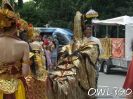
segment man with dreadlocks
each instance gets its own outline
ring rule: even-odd
[[[60,52],[60,56],[58,61],[57,68],[53,71],[49,73],[49,78],[51,82],[52,89],[50,90],[50,94],[48,98],[51,99],[93,99],[96,97],[94,96],[89,96],[88,94],[88,90],[91,88],[96,88],[96,69],[95,65],[97,61],[98,55],[99,57],[99,52],[98,47],[96,43],[88,40],[89,39],[83,39],[82,28],[81,24],[82,18],[81,20],[82,15],[78,10],[74,19],[74,43],[70,44],[64,46]],[[51,96],[53,96],[53,97],[49,97]]]

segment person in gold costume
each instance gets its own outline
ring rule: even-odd
[[[18,23],[19,30],[19,34],[20,38],[27,42],[28,42],[30,50],[29,54],[30,62],[30,72],[26,78],[25,76],[28,91],[27,92],[27,99],[47,99],[46,92],[46,84],[47,76],[47,72],[45,68],[45,61],[46,61],[43,53],[43,49],[41,43],[37,41],[38,39],[39,34],[35,31],[33,26],[31,25],[33,24],[29,24],[24,20],[19,17],[17,21]]]
[[[26,78],[25,76],[28,91],[27,92],[27,98],[30,99],[47,99],[46,92],[46,84],[47,76],[47,72],[45,68],[46,67],[45,65],[45,61],[46,61],[43,52],[44,54],[43,49],[41,43],[38,41],[39,33],[37,33],[34,29],[33,25],[32,24],[28,24],[25,20],[21,19],[19,15],[17,22],[18,22],[19,34],[20,38],[27,42],[28,42],[30,51],[29,53],[30,63],[30,72]]]
[[[16,22],[17,17],[13,11],[13,9],[12,8],[8,2],[4,2],[3,6],[4,7],[0,8],[0,99],[27,99],[27,91],[26,82],[24,78],[25,77],[26,77],[29,72],[29,48],[28,43],[25,42],[19,39],[17,35],[17,27],[16,29],[17,20]]]
[[[49,82],[51,82],[49,86],[49,93],[50,93],[48,97],[50,99],[93,99],[96,97],[94,96],[89,96],[88,93],[89,89],[92,88],[96,88],[96,63],[99,55],[99,51],[98,46],[95,42],[93,42],[88,39],[83,38],[82,27],[81,23],[82,21],[82,15],[78,10],[74,19],[74,43],[73,43],[63,46],[61,52],[60,50],[60,55],[57,63],[57,67],[54,71],[50,72],[49,73]],[[89,92],[90,94],[92,93],[90,92]]]
[[[26,81],[28,86],[28,99],[47,99],[46,91],[46,87],[47,73],[45,66],[45,61],[46,61],[43,53],[43,49],[41,44],[39,44],[41,43],[37,41],[38,35],[34,30],[32,26],[28,28],[28,32],[28,34],[33,34],[31,39],[29,43],[30,49],[30,58],[31,62],[30,69],[31,70],[30,74],[26,77]],[[29,32],[33,32],[31,33],[29,33]]]

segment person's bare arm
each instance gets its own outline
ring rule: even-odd
[[[29,55],[29,46],[26,42],[24,46],[25,47],[24,50],[23,60],[22,67],[22,74],[23,76],[27,76],[29,73],[30,68],[28,67],[30,67],[29,60],[30,62]]]

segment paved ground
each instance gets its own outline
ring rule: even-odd
[[[122,87],[125,79],[126,73],[121,71],[120,71],[115,70],[110,73],[112,74],[108,74],[100,73],[99,76],[98,85],[98,89],[99,93],[97,93],[98,97],[98,99],[124,99],[125,95],[125,91]]]

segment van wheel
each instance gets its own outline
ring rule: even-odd
[[[104,61],[103,66],[103,71],[105,74],[109,74],[109,71],[110,69],[106,61],[105,63]]]

